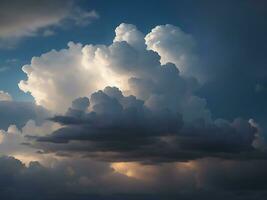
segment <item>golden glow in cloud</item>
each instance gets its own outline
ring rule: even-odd
[[[119,173],[129,177],[135,178],[137,179],[151,181],[159,175],[161,170],[165,167],[170,168],[168,167],[173,166],[173,169],[177,172],[177,176],[180,173],[194,171],[197,169],[194,161],[187,161],[189,162],[170,163],[159,165],[143,165],[139,163],[135,162],[116,162],[111,164],[111,168],[117,173]]]
[[[38,157],[33,155],[25,154],[15,154],[11,155],[11,156],[19,160],[24,164],[27,166],[28,166],[30,162],[32,162],[36,161],[40,162],[42,160]]]
[[[29,153],[15,153],[10,155],[11,156],[19,160],[24,164],[27,166],[29,166],[30,162],[34,162],[36,161],[43,165],[44,166],[48,167],[52,167],[57,163],[66,159],[66,158],[58,156],[57,156],[54,154],[47,154]]]
[[[2,132],[0,130],[0,145],[3,141],[4,137]]]
[[[122,174],[126,176],[138,179],[147,180],[152,178],[154,173],[156,173],[156,167],[151,165],[142,165],[138,163],[134,162],[117,162],[111,164],[111,168],[114,169],[115,172]]]

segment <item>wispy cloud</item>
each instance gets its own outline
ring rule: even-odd
[[[6,66],[2,67],[0,67],[0,73],[4,72],[9,70],[10,68]]]
[[[19,40],[24,37],[30,37],[37,36],[42,33],[45,36],[50,36],[54,31],[50,28],[55,27],[59,27],[67,22],[76,26],[81,26],[90,24],[95,19],[100,18],[97,12],[93,10],[88,11],[83,9],[76,5],[74,1],[70,0],[65,1],[61,0],[39,0],[41,1],[28,0],[22,1],[14,0],[8,1],[4,0],[0,2],[0,11],[1,15],[0,28],[0,48],[9,48],[14,47]]]

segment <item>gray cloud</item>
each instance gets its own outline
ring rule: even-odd
[[[168,199],[211,199],[244,199],[251,200],[264,199],[266,192],[266,187],[265,180],[267,177],[265,170],[267,164],[266,161],[227,161],[219,159],[210,159],[198,160],[191,163],[191,167],[184,163],[170,164],[165,164],[157,166],[129,164],[128,169],[134,173],[138,172],[139,176],[135,178],[124,175],[112,168],[109,164],[82,159],[75,159],[62,161],[57,163],[52,167],[45,167],[37,162],[31,162],[27,167],[17,159],[10,157],[0,157],[0,198],[15,200],[33,199],[44,200],[59,200],[63,199],[68,200],[76,199],[80,200],[89,199],[99,200],[112,199],[118,200],[127,199],[125,200],[138,199],[144,200],[155,199],[161,200]]]
[[[1,15],[0,24],[0,47],[4,48],[13,47],[20,38],[29,36],[33,36],[37,35],[40,31],[44,31],[44,34],[47,35],[47,31],[46,28],[50,27],[60,26],[67,22],[71,22],[77,25],[87,25],[93,20],[99,17],[95,11],[87,11],[82,9],[76,5],[74,1],[70,0],[65,1],[61,0],[39,0],[41,1],[28,0],[24,1],[14,0],[10,1],[4,0],[0,2],[0,11]]]
[[[48,117],[50,116],[50,113],[44,108],[40,106],[38,106],[31,102],[27,102],[7,101],[0,101],[0,129],[7,129],[9,125],[13,124],[19,127],[21,127],[26,124],[27,121],[31,119],[35,120],[39,124],[43,121]]]
[[[65,165],[58,165],[53,168],[45,167],[41,165],[37,162],[31,162],[28,167],[26,166],[18,160],[11,157],[0,157],[0,188],[1,192],[0,197],[4,199],[6,198],[14,200],[17,199],[65,199],[79,198],[79,196],[83,196],[83,192],[82,188],[84,187],[81,183],[80,179],[82,176],[87,177],[88,175],[88,180],[92,179],[101,172],[106,173],[110,173],[105,164],[92,165],[93,163],[83,162],[83,164],[91,164],[89,169],[94,170],[95,174],[86,173],[86,171],[80,167],[78,173],[84,173],[81,175],[77,174],[75,170],[79,167],[79,165],[71,164],[74,166],[70,166],[69,163],[65,163]]]
[[[125,195],[130,192],[130,196],[141,195],[148,189],[154,194],[153,190],[146,183],[141,180],[136,180],[116,172],[112,169],[108,163],[93,162],[93,161],[82,159],[83,160],[75,159],[63,161],[57,163],[52,167],[45,167],[37,162],[33,162],[29,163],[29,166],[26,166],[18,160],[12,157],[0,157],[0,198],[7,198],[12,200],[37,199],[43,200],[68,199],[109,199],[114,196],[117,199],[122,199]]]
[[[242,119],[236,119],[231,123],[225,120],[217,120],[211,123],[206,122],[202,118],[189,123],[183,121],[182,115],[164,107],[164,104],[160,105],[157,110],[152,110],[145,106],[144,101],[139,100],[132,96],[123,96],[121,92],[116,88],[106,87],[103,91],[99,91],[91,95],[90,100],[86,97],[75,100],[65,115],[56,116],[50,119],[65,126],[46,136],[37,138],[37,148],[41,148],[46,152],[55,152],[59,154],[70,153],[79,153],[80,155],[92,157],[102,160],[111,161],[128,161],[151,162],[171,162],[182,161],[206,157],[218,157],[232,159],[253,159],[262,158],[266,159],[266,155],[255,148],[253,145],[259,130],[249,122]]]

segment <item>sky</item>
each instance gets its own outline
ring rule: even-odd
[[[82,199],[140,199],[144,200],[155,199],[265,199],[267,186],[267,156],[265,139],[267,135],[267,72],[266,68],[267,60],[265,53],[267,49],[266,28],[267,5],[264,0],[211,1],[173,0],[130,1],[116,0],[112,1],[98,0],[22,0],[0,0],[0,194],[0,198],[19,199]]]

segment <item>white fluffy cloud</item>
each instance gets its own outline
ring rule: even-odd
[[[107,86],[115,86],[121,89],[124,94],[131,94],[145,101],[146,106],[152,109],[157,109],[159,105],[181,113],[186,121],[202,118],[210,121],[210,114],[206,107],[206,100],[194,95],[194,91],[197,86],[196,78],[184,76],[175,65],[168,63],[163,66],[160,62],[161,57],[155,52],[147,49],[145,38],[152,34],[150,33],[145,37],[134,25],[124,24],[120,24],[115,31],[116,35],[112,44],[108,46],[104,45],[84,45],[69,43],[69,48],[58,51],[53,50],[39,57],[34,57],[29,65],[24,66],[23,71],[28,75],[28,80],[20,82],[19,87],[25,92],[30,92],[35,99],[37,104],[60,113],[65,112],[73,99],[83,96],[89,96],[90,94]],[[181,40],[178,35],[175,40]],[[182,40],[185,35],[181,34]]]
[[[82,60],[82,46],[78,44],[69,43],[69,49],[64,49],[58,52],[54,50],[45,54],[40,57],[32,57],[31,65],[27,65],[23,67],[23,71],[28,75],[28,80],[20,82],[19,86],[22,90],[26,92],[30,92],[33,97],[38,105],[42,105],[47,108],[53,111],[63,112],[73,99],[73,98],[81,95],[85,95],[90,89],[91,86],[90,83],[93,79],[89,74],[81,62]]]
[[[6,92],[2,91],[0,91],[0,101],[12,101],[12,98],[10,94]]]
[[[194,40],[191,35],[184,32],[178,27],[168,24],[166,25],[156,26],[150,33],[146,35],[145,39],[147,47],[152,50],[156,52],[160,55],[162,64],[166,64],[167,62],[171,62],[175,64],[183,75],[192,76],[196,76],[200,79],[200,66],[199,59],[195,51],[195,47],[196,45]]]

